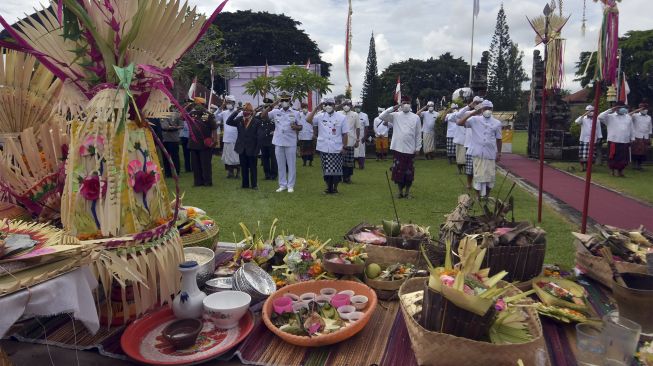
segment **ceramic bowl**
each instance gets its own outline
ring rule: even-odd
[[[220,328],[225,329],[231,329],[238,325],[239,320],[244,316],[248,309],[252,298],[249,294],[239,291],[223,291],[223,292],[212,294],[204,298],[203,303],[205,315]]]
[[[365,296],[361,295],[351,296],[350,300],[353,306],[358,310],[362,310],[366,307],[368,302],[368,298]]]
[[[363,312],[355,311],[356,312],[349,313],[347,318],[350,322],[354,322],[360,320],[364,315],[364,313]]]
[[[328,272],[345,275],[352,275],[356,274],[363,273],[365,268],[365,264],[347,264],[334,262],[330,260],[334,258],[339,257],[341,253],[335,252],[329,252],[324,254],[324,259],[322,263],[324,267]]]
[[[186,261],[193,260],[197,262],[199,266],[197,274],[197,282],[199,287],[202,287],[213,275],[215,268],[215,253],[213,250],[203,247],[185,247],[183,250],[185,259]]]
[[[338,307],[337,310],[341,318],[346,319],[348,320],[350,315],[355,312],[356,312],[356,308],[354,306],[350,305],[343,305],[345,306]]]
[[[203,326],[203,322],[198,319],[182,319],[174,321],[164,328],[162,333],[164,338],[173,345],[175,349],[183,349],[188,348],[194,345],[199,334]]]

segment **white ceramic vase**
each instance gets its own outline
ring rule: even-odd
[[[206,296],[206,294],[198,289],[196,278],[199,267],[196,261],[188,261],[187,262],[181,263],[178,268],[182,275],[181,291],[179,293],[173,300],[172,308],[175,316],[180,319],[193,318],[199,318],[202,316],[203,308],[203,300]]]

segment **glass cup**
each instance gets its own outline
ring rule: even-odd
[[[603,333],[605,345],[605,363],[613,365],[617,365],[621,363],[625,365],[630,365],[636,352],[641,332],[641,326],[637,323],[623,317],[619,316],[618,312],[614,311],[607,314],[603,317]]]
[[[604,361],[605,350],[604,339],[600,325],[589,323],[578,323],[576,326],[576,336],[578,353],[577,358],[578,365],[585,366],[595,366],[602,365]]]

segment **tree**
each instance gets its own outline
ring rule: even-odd
[[[220,28],[224,37],[223,46],[234,65],[245,66],[264,65],[266,61],[270,65],[281,65],[304,64],[309,58],[313,64],[321,64],[322,76],[329,77],[331,64],[323,61],[320,56],[321,52],[316,43],[302,30],[297,28],[302,24],[283,14],[271,14],[267,12],[254,12],[248,10],[231,13],[222,13],[215,19],[214,24]]]
[[[368,115],[370,119],[374,119],[378,114],[378,109],[381,86],[378,74],[378,69],[376,55],[374,34],[371,35],[368,53],[365,77],[362,92],[362,110]]]
[[[274,86],[274,78],[264,75],[258,77],[251,80],[244,84],[245,90],[247,94],[255,98],[258,96],[265,98],[269,92],[276,97],[276,92]]]
[[[292,95],[292,101],[299,100],[304,100],[307,96],[309,91],[315,90],[321,96],[331,91],[329,82],[327,78],[317,75],[303,67],[292,65],[282,70],[280,74],[273,78],[273,84],[276,89],[280,91],[284,91]]]
[[[511,41],[509,33],[509,27],[506,21],[506,16],[502,5],[498,13],[494,34],[491,41],[489,62],[488,69],[488,99],[492,100],[495,109],[502,110],[512,110],[516,109],[521,93],[521,82],[528,80],[522,65],[523,53],[519,52],[518,47]]]
[[[380,83],[379,106],[388,106],[394,104],[393,95],[396,85],[397,77],[401,76],[402,94],[411,96],[415,101],[418,96],[421,100],[438,102],[444,97],[449,100],[453,91],[458,88],[467,85],[468,79],[469,65],[461,58],[455,58],[448,52],[435,59],[431,58],[424,60],[411,59],[389,65],[380,75]]]
[[[653,29],[641,31],[629,31],[623,37],[619,39],[619,45],[622,51],[622,70],[626,75],[631,92],[628,97],[630,104],[636,104],[643,100],[653,100]],[[590,61],[590,56],[591,52],[582,52],[576,65],[576,81],[580,81],[583,87],[589,84],[594,78],[595,69],[597,57],[595,52]],[[586,66],[589,61],[589,67]]]

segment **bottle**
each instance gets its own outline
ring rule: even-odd
[[[173,312],[178,319],[195,318],[199,318],[202,316],[203,308],[203,300],[206,296],[206,294],[199,290],[196,279],[199,268],[197,261],[189,261],[179,264],[178,269],[182,275],[181,289],[178,295],[174,298],[172,306]]]

